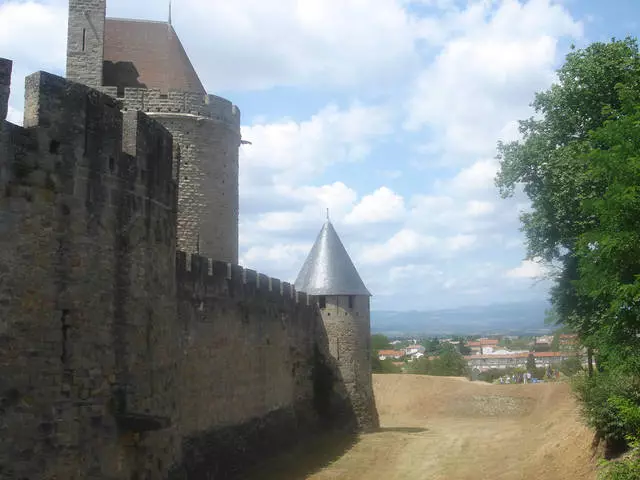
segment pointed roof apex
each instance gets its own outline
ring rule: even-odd
[[[327,219],[314,244],[295,282],[296,290],[312,295],[358,295],[371,296],[358,273],[353,263],[329,219]]]

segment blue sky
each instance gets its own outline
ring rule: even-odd
[[[373,309],[427,309],[544,299],[550,282],[542,279],[547,269],[526,259],[517,214],[528,206],[525,198],[500,199],[494,186],[496,141],[517,139],[517,120],[529,116],[533,93],[549,86],[571,43],[579,45],[637,34],[640,3],[634,0],[526,0],[276,0],[173,0],[173,24],[209,92],[229,97],[242,111],[243,136],[254,144],[242,147],[240,188],[241,200],[240,237],[241,263],[265,273],[292,282],[324,221],[326,208],[373,296]],[[40,69],[63,75],[66,35],[66,1],[0,1],[0,55],[15,60],[10,116],[17,123],[22,117],[23,76]],[[167,16],[167,1],[108,1],[108,16],[164,20]]]

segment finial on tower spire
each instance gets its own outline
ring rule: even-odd
[[[169,0],[169,5],[168,20],[168,24],[171,25],[172,25],[172,2],[173,1]]]
[[[329,208],[326,208],[326,213],[327,221],[330,221],[329,210]]]

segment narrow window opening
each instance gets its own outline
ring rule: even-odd
[[[319,296],[318,301],[319,308],[323,309],[326,308],[326,297],[324,296]]]
[[[113,157],[109,157],[109,169],[111,173],[113,173],[115,168],[115,160]]]
[[[55,140],[51,140],[49,148],[49,152],[52,154],[58,154],[59,152],[60,144],[61,143]]]
[[[82,51],[85,51],[86,49],[86,30],[87,29],[83,28],[82,33]]]
[[[348,307],[349,309],[353,309],[354,305],[354,296],[352,295],[348,297]]]

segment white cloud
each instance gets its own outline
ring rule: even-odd
[[[473,200],[467,202],[467,206],[466,211],[470,216],[475,217],[483,216],[491,213],[495,211],[496,205],[493,203],[485,201]]]
[[[262,89],[274,86],[313,86],[324,88],[356,86],[360,88],[372,84],[387,85],[418,65],[419,59],[414,43],[416,32],[415,19],[409,14],[400,0],[378,0],[373,9],[370,3],[359,0],[280,0],[273,2],[258,0],[214,1],[203,0],[180,0],[174,2],[173,22],[209,90],[245,89],[250,88]],[[159,2],[157,6],[141,2],[128,2],[112,0],[109,15],[165,19],[167,3]]]
[[[495,194],[495,187],[494,180],[499,167],[497,160],[493,159],[484,159],[474,162],[469,166],[461,169],[452,179],[438,182],[437,186],[440,190],[452,192],[459,194],[470,194],[477,193],[481,191],[489,191]]]
[[[477,241],[477,236],[468,234],[459,234],[443,237],[422,234],[405,227],[384,242],[361,245],[359,259],[364,265],[390,265],[411,258],[443,259],[465,250],[471,249]]]
[[[522,257],[523,243],[518,231],[518,211],[529,207],[526,201],[501,201],[493,183],[498,164],[493,158],[496,140],[518,138],[517,119],[527,117],[533,92],[549,85],[557,62],[559,40],[581,35],[581,27],[559,3],[551,0],[471,0],[459,8],[454,0],[378,0],[374,8],[364,0],[238,0],[233,2],[198,0],[174,0],[174,25],[209,91],[236,96],[246,116],[242,136],[253,143],[241,149],[241,262],[266,274],[293,281],[329,209],[331,217],[369,288],[378,296],[374,301],[398,309],[510,300],[522,297],[525,282],[507,279],[536,277],[543,267],[526,261],[514,269]],[[67,1],[63,0],[24,1],[11,0],[0,3],[0,52],[16,60],[10,118],[14,122],[20,118],[23,76],[39,69],[61,72],[64,67]],[[108,0],[109,16],[165,20],[167,2]],[[334,102],[308,115],[310,105],[324,105],[332,98]],[[278,89],[245,95],[247,89],[270,89]],[[398,128],[402,117],[413,131]],[[417,176],[409,164],[422,167]]]
[[[278,243],[267,247],[263,246],[253,246],[247,249],[242,255],[240,259],[240,264],[249,266],[253,269],[260,265],[269,265],[269,271],[260,272],[273,277],[290,276],[290,272],[298,271],[311,248],[313,242],[295,243],[288,244]],[[291,277],[289,280],[294,281]]]
[[[269,123],[261,123],[243,127],[243,137],[251,141],[252,145],[242,149],[241,168],[241,184],[263,183],[265,175],[273,179],[275,183],[288,183],[300,181],[323,172],[327,166],[341,162],[355,162],[364,160],[371,151],[372,144],[392,132],[392,115],[386,108],[373,106],[365,106],[355,103],[350,108],[342,110],[333,104],[322,109],[308,120],[300,121],[285,119]]]
[[[64,67],[66,51],[66,39],[67,13],[66,2],[43,2],[10,0],[0,3],[0,50],[5,58],[12,59],[29,68],[36,69],[46,68],[59,69]]]
[[[467,249],[471,247],[476,243],[477,239],[477,235],[463,234],[459,234],[446,239],[446,249],[452,252],[456,252],[458,251]]]
[[[360,260],[366,264],[382,264],[397,260],[406,256],[432,247],[436,245],[438,241],[435,237],[420,234],[410,229],[401,230],[384,243],[368,245],[363,246],[360,252]]]
[[[345,223],[358,225],[403,220],[405,212],[404,201],[403,197],[386,187],[381,187],[369,195],[364,196],[361,200],[345,218]]]
[[[502,0],[494,11],[494,2],[477,1],[468,6],[466,28],[447,42],[435,61],[416,79],[413,96],[407,104],[408,113],[407,128],[416,130],[427,125],[441,134],[441,143],[448,153],[460,155],[479,155],[491,153],[501,133],[510,138],[514,136],[513,119],[522,118],[527,112],[532,92],[549,85],[553,79],[557,56],[558,37],[581,37],[582,25],[574,20],[564,7],[551,0],[532,0],[525,2]]]
[[[7,115],[7,121],[17,125],[22,125],[23,123],[23,112],[16,109],[9,105]]]
[[[545,278],[548,273],[548,268],[538,261],[530,260],[523,260],[519,266],[509,270],[504,275],[509,278],[526,278],[530,279]]]
[[[296,188],[276,187],[274,193],[291,199],[292,208],[297,208],[297,210],[268,212],[259,216],[255,226],[265,231],[291,231],[313,225],[317,225],[324,218],[327,209],[333,218],[342,218],[355,202],[357,193],[340,181],[333,184],[318,187],[306,186]]]

